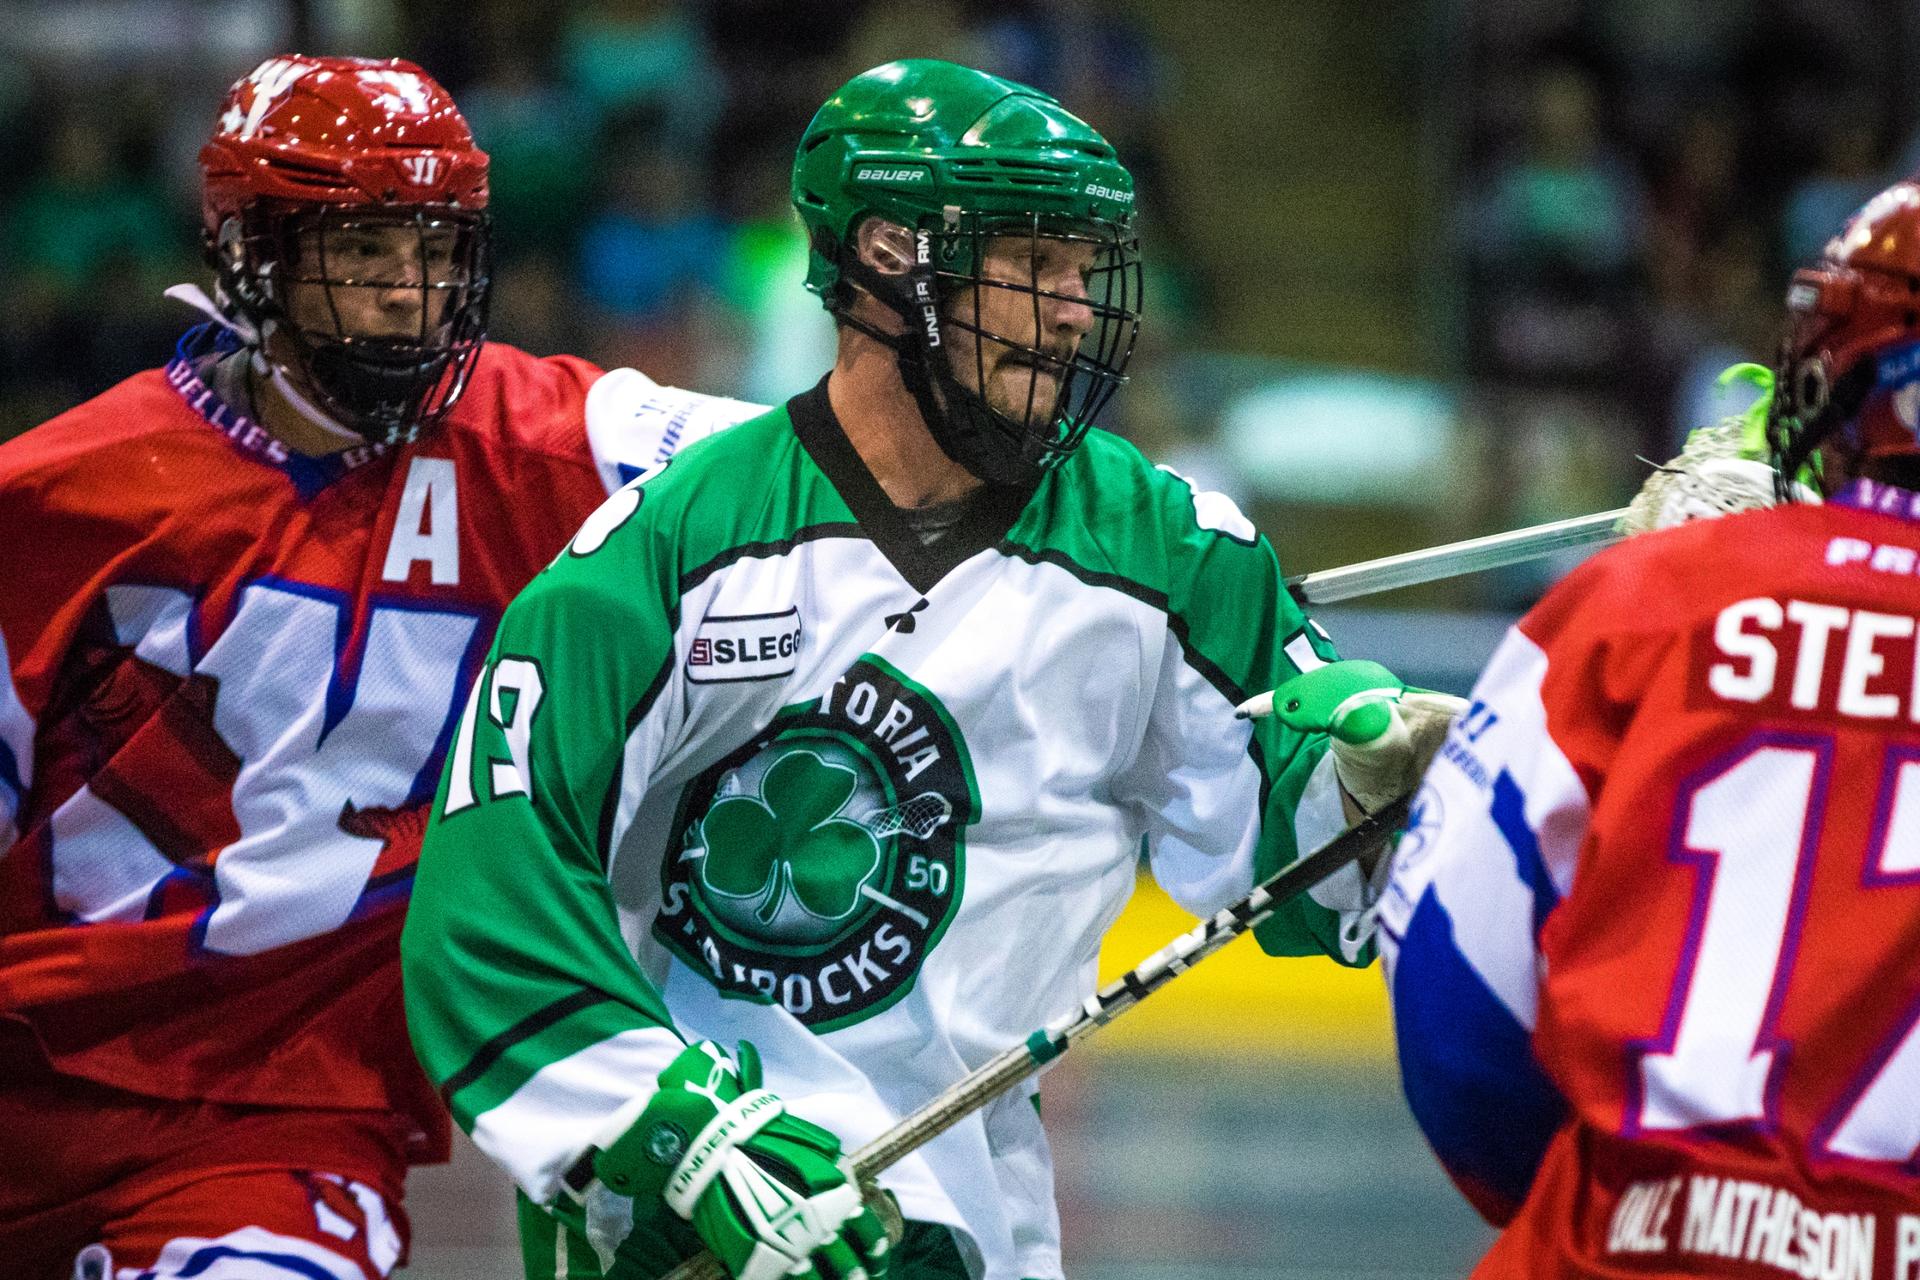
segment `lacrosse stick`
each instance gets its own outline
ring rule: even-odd
[[[1302,605],[1325,604],[1525,562],[1564,550],[1603,545],[1622,538],[1618,525],[1629,509],[1624,508],[1471,539],[1288,578],[1285,585]]]
[[[863,1188],[871,1185],[876,1175],[1061,1058],[1075,1044],[1122,1015],[1160,987],[1271,917],[1284,904],[1374,848],[1407,820],[1413,797],[1409,794],[1394,799],[1317,850],[1260,883],[1247,896],[1217,912],[1087,998],[1080,1007],[1005,1050],[851,1154],[851,1165]],[[665,1280],[726,1280],[726,1272],[716,1256],[702,1252],[669,1272]]]

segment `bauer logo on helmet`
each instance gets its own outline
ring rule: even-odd
[[[861,182],[898,183],[916,184],[925,182],[930,178],[927,169],[915,167],[890,167],[862,166],[855,172],[855,180]]]

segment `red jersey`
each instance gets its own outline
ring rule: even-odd
[[[484,347],[464,396],[440,427],[413,445],[358,448],[322,461],[297,457],[219,399],[198,375],[219,336],[196,330],[168,368],[141,374],[0,448],[0,519],[11,561],[0,609],[0,1016],[27,1025],[56,1072],[159,1098],[273,1106],[391,1111],[411,1119],[413,1159],[445,1158],[443,1112],[414,1062],[403,1023],[397,941],[426,812],[463,698],[501,610],[613,488],[691,439],[754,409],[657,386],[628,369],[609,375],[574,357],[538,359],[497,342]]]
[[[1510,1225],[1476,1275],[1920,1277],[1920,495],[1863,481],[1827,506],[1794,505],[1690,524],[1609,550],[1569,577],[1507,636],[1430,775],[1381,912],[1407,1094],[1442,1161],[1487,1217]]]

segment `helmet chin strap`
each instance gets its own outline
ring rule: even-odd
[[[363,436],[340,424],[301,392],[282,365],[267,358],[264,349],[275,323],[269,319],[264,326],[256,327],[237,308],[222,305],[196,284],[187,283],[173,286],[164,291],[164,296],[187,305],[233,333],[241,340],[250,371],[268,382],[293,411],[329,438],[339,440],[343,446],[366,443]],[[216,294],[224,301],[224,293],[216,288]]]
[[[893,351],[904,384],[913,396],[935,441],[953,462],[966,467],[966,460],[954,456],[939,428],[945,419],[945,410],[933,391],[930,367],[934,353],[923,333],[931,335],[935,348],[942,338],[937,306],[934,302],[932,269],[911,268],[905,277],[886,275],[849,253],[841,268],[842,276],[894,311],[905,325],[899,333],[888,333],[854,314],[852,306],[838,308],[837,318]],[[924,311],[915,296],[928,298]]]
[[[840,266],[842,278],[860,287],[900,316],[904,330],[892,335],[853,315],[851,306],[836,309],[837,318],[893,350],[903,384],[911,394],[935,443],[949,459],[989,486],[1030,487],[1039,480],[1040,470],[1008,455],[976,420],[994,412],[981,396],[971,391],[939,367],[947,330],[941,320],[930,247],[930,233],[922,229],[915,232],[914,253],[905,275],[885,275],[850,252]],[[962,405],[969,399],[976,402],[967,414]]]
[[[300,391],[284,366],[265,357],[264,346],[255,346],[249,349],[250,366],[257,373],[262,374],[283,400],[306,421],[329,437],[340,441],[343,447],[368,443],[363,435],[341,425]]]

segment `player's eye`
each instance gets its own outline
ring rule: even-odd
[[[364,261],[374,260],[385,255],[384,246],[374,237],[349,235],[341,238],[334,250],[344,256]]]
[[[1008,283],[1025,283],[1033,271],[1031,262],[1023,257],[1017,258],[1010,254],[1004,255],[995,254],[988,257],[982,267],[982,276],[987,279]]]
[[[1036,260],[1036,278],[1049,283],[1045,286],[1055,291],[1066,285],[1067,281],[1075,277],[1083,291],[1090,283],[1095,269],[1092,261],[1064,248],[1048,248],[1041,251]]]

